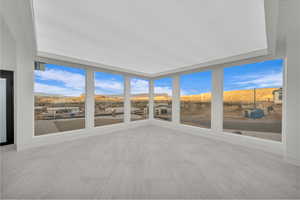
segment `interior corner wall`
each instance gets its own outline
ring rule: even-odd
[[[16,42],[13,35],[3,17],[2,13],[1,11],[0,18],[0,70],[14,71],[14,79],[16,79],[16,72],[15,74],[16,66]],[[18,120],[17,119],[17,112],[15,108],[14,110],[14,121]],[[14,135],[15,141],[17,137],[16,131],[15,130]],[[16,105],[16,97],[14,100],[14,108]],[[0,7],[2,7],[1,3]]]
[[[286,54],[287,58],[286,69],[286,114],[285,112],[286,119],[285,123],[286,153],[286,158],[290,160],[300,162],[300,103],[299,105],[300,99],[300,59],[300,15],[299,11],[300,7],[300,0],[287,0],[281,2],[282,6],[282,11],[284,15],[286,15],[286,42]]]
[[[2,16],[0,14],[0,68],[1,70],[5,70],[14,71],[16,66],[16,43],[12,34],[4,20]]]
[[[33,67],[36,50],[30,0],[1,0],[0,11],[1,13],[0,18],[1,36],[0,40],[1,48],[1,69],[11,70],[15,70],[15,114],[16,118],[15,123],[15,142],[18,149],[22,149],[26,146],[30,146],[33,142],[34,120],[33,75],[34,71]],[[300,86],[300,58],[299,54],[300,50],[300,20],[300,16],[299,12],[300,4],[300,0],[286,0],[281,2],[286,8],[285,13],[287,17],[287,45],[286,49],[287,61],[287,75],[286,120],[285,128],[286,140],[286,157],[300,161],[300,136],[299,132],[300,128],[300,94],[299,90]],[[46,141],[39,138],[35,143],[41,143]],[[53,138],[60,140],[61,136]],[[124,126],[118,125],[121,130]]]
[[[33,69],[36,50],[34,28],[33,24],[30,0],[1,0],[0,4],[1,22],[1,44],[4,44],[1,49],[1,68],[14,71],[14,80],[15,116],[15,142],[17,149],[21,149],[25,145],[31,141],[33,134]]]

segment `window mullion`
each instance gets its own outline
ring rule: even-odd
[[[212,114],[211,121],[211,128],[216,132],[221,132],[223,129],[223,76],[224,76],[222,67],[217,69],[214,69],[212,75],[212,105],[211,116]]]
[[[94,83],[95,85],[94,77],[94,73],[91,69],[87,69],[86,76],[86,94],[85,115],[85,127],[88,128],[93,128],[94,126],[94,119],[95,109],[94,111],[95,106],[95,102],[94,98],[95,88]]]

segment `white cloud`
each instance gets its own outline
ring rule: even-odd
[[[131,93],[133,94],[148,93],[149,91],[149,81],[140,79],[132,79],[131,82]],[[161,93],[167,94],[171,96],[172,94],[172,85],[171,87],[165,86],[158,86],[154,87],[154,92],[156,93],[163,94]],[[184,90],[181,90],[181,95],[185,95],[189,93],[188,92]]]
[[[48,81],[54,81],[59,82],[59,84],[47,83],[41,83],[35,82],[35,84],[34,91],[37,93],[41,93],[52,94],[68,96],[78,96],[84,93],[85,93],[85,76],[81,74],[77,73],[70,72],[65,70],[51,69],[44,71],[35,71],[35,75],[37,80]]]
[[[238,81],[234,83],[234,84],[244,88],[244,89],[255,88],[253,87],[260,88],[274,87],[278,87],[282,86],[283,77],[282,76],[282,72],[272,72],[274,73],[267,74],[263,74],[242,76],[237,79],[241,80],[245,80],[243,81]]]
[[[164,94],[168,94],[170,97],[172,94],[172,88],[168,87],[155,87],[154,90],[155,94],[162,94],[163,93]]]
[[[123,82],[120,82],[112,80],[97,80],[95,81],[96,93],[99,94],[119,94],[123,93]]]
[[[57,81],[63,83],[64,87],[76,89],[80,89],[84,91],[85,83],[85,76],[81,74],[77,73],[73,73],[65,70],[49,69],[50,70],[42,71],[35,71],[35,76],[36,74],[37,79],[44,80],[50,80]]]
[[[187,95],[192,95],[199,94],[202,93],[196,90],[192,90],[194,89],[188,90],[180,89],[180,95],[184,96]]]
[[[132,94],[147,93],[149,92],[149,81],[140,79],[131,79],[131,92]]]
[[[80,90],[73,89],[62,87],[52,85],[37,83],[35,83],[34,88],[35,93],[40,93],[51,94],[67,96],[80,96],[83,92]]]
[[[181,89],[180,91],[180,95],[188,95],[188,94],[185,90]]]
[[[81,74],[68,71],[64,70],[54,69],[50,69],[45,71],[35,71],[35,75],[37,80],[50,81],[54,81],[62,83],[60,84],[55,84],[55,85],[48,83],[47,84],[43,83],[35,83],[35,92],[40,93],[55,94],[69,96],[77,96],[85,92],[85,76]],[[123,82],[115,80],[108,80],[102,79],[100,80],[95,80],[95,90],[97,94],[122,94],[124,88]],[[149,93],[149,81],[141,79],[131,79],[131,94]],[[164,87],[158,86],[160,87],[155,87],[155,93],[165,93],[172,96],[172,87]],[[183,95],[186,92],[181,91]]]
[[[70,72],[65,70],[54,69],[50,69],[45,71],[35,71],[35,75],[38,80],[49,81],[54,81],[62,83],[58,85],[48,84],[35,83],[35,92],[38,92],[52,94],[56,94],[70,96],[78,96],[78,94],[84,93],[85,89],[85,76],[81,74],[77,73]],[[95,80],[95,87],[97,94],[118,94],[123,93],[123,83],[113,80],[100,80]]]

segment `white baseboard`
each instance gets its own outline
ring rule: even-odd
[[[289,163],[295,165],[300,166],[300,160],[297,160],[288,156],[287,157],[286,155],[284,160]]]
[[[273,153],[282,156],[284,156],[284,147],[283,143],[275,141],[271,141],[263,139],[247,136],[243,136],[235,134],[220,132],[216,132],[210,129],[201,128],[197,127],[180,124],[178,124],[166,121],[152,119],[154,120],[150,120],[150,124],[151,124],[168,128],[194,135],[215,139],[221,140],[233,144],[245,146],[249,148],[253,148],[265,151],[266,152]]]
[[[16,150],[16,145],[15,144],[12,144],[8,145],[0,146],[0,152],[11,151],[12,150]]]
[[[53,134],[49,134],[40,136],[33,136],[30,141],[30,142],[22,144],[17,144],[16,146],[17,151],[21,151],[27,149],[42,146],[60,143],[73,140],[94,136],[108,134],[117,131],[121,131],[142,126],[149,124],[149,120],[141,120],[139,121],[133,121],[128,123],[124,123],[108,125],[86,129],[85,129],[63,132]]]
[[[266,140],[258,138],[233,134],[230,133],[216,132],[210,129],[208,129],[191,126],[160,120],[154,119],[149,120],[133,121],[134,122],[116,124],[97,127],[89,129],[84,129],[78,130],[45,135],[41,136],[33,136],[30,141],[31,142],[11,146],[16,147],[17,151],[21,151],[27,149],[42,146],[60,143],[93,136],[109,134],[117,131],[121,131],[142,126],[149,125],[154,125],[163,127],[168,128],[190,134],[207,138],[221,140],[233,144],[244,146],[250,148],[258,149],[267,152],[279,155],[287,162],[296,165],[300,166],[300,161],[287,157],[284,152],[284,144],[280,142]]]

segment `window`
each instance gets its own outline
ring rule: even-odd
[[[95,122],[95,126],[101,126],[105,125],[118,123],[123,122],[124,118],[124,80],[123,76],[119,75],[102,72],[94,72],[95,82]]]
[[[148,114],[149,106],[148,108],[149,98],[149,81],[137,78],[133,78],[135,79],[131,79],[131,120],[133,121],[146,119],[148,118]]]
[[[223,127],[225,132],[229,132],[237,134],[250,136],[272,140],[281,141],[282,113],[282,104],[283,84],[282,80],[283,74],[283,60],[271,60],[262,62],[226,68],[224,70],[224,92],[223,96],[224,106],[224,113]]]
[[[172,120],[172,79],[170,78],[162,78],[164,79],[155,80],[154,83],[154,118],[170,121]]]
[[[211,71],[205,71],[203,72],[199,72],[180,76],[180,94],[181,92],[180,98],[181,106],[180,113],[181,123],[189,125],[201,127],[206,128],[211,128],[211,95],[212,79],[212,75]]]
[[[47,134],[73,130],[78,129],[83,129],[85,126],[85,70],[81,69],[51,64],[36,63],[35,68],[35,80],[34,89],[35,105],[34,109],[35,125],[35,130],[34,134],[37,136]]]

